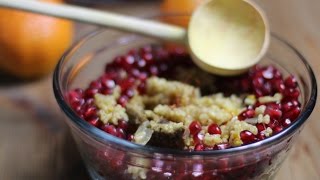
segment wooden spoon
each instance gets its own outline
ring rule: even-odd
[[[97,25],[104,26],[155,37],[164,40],[182,43],[188,46],[194,61],[201,68],[212,73],[223,75],[235,75],[243,72],[258,62],[263,57],[267,50],[269,44],[270,34],[269,26],[264,12],[256,4],[249,0],[213,0],[207,1],[198,7],[193,14],[190,21],[188,29],[163,23],[126,16],[113,13],[69,5],[61,5],[37,1],[15,0],[0,0],[0,6],[18,9],[63,18],[74,20]]]

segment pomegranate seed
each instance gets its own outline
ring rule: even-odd
[[[263,88],[265,82],[264,82],[263,78],[259,77],[258,78],[254,78],[252,81],[253,87],[257,89],[259,89]]]
[[[141,69],[145,67],[147,63],[146,62],[144,59],[141,59],[137,62],[137,66]]]
[[[143,72],[141,72],[138,77],[138,79],[142,81],[146,81],[146,80],[148,77],[147,73]]]
[[[134,135],[133,134],[129,134],[127,137],[128,142],[129,141],[133,141],[134,139]]]
[[[240,137],[244,144],[249,144],[255,141],[256,139],[253,133],[247,130],[242,131],[240,133]]]
[[[241,113],[238,115],[238,119],[240,120],[244,120],[248,118],[253,118],[255,114],[255,110],[251,109],[247,109],[245,110]]]
[[[300,93],[301,92],[297,89],[289,88],[290,89],[285,89],[284,94],[284,95],[288,100],[288,98],[291,99],[295,100],[299,97]]]
[[[113,89],[109,89],[105,88],[101,90],[101,93],[104,95],[109,95],[113,93]]]
[[[189,130],[192,135],[195,135],[197,134],[201,131],[201,127],[202,128],[200,123],[198,122],[200,121],[193,121],[189,126]]]
[[[291,119],[293,121],[298,117],[301,111],[300,107],[295,107],[289,111],[285,113],[284,112],[283,119]]]
[[[295,77],[291,75],[292,76],[287,77],[285,80],[285,86],[289,88],[296,88],[298,84],[297,85],[297,81]]]
[[[126,96],[122,96],[118,99],[117,103],[124,107],[126,106],[124,105],[126,105],[128,101],[128,97]]]
[[[99,127],[101,125],[101,121],[100,121],[99,117],[95,116],[90,117],[88,120],[87,118],[88,124],[89,122],[92,126]]]
[[[221,134],[221,130],[219,126],[216,124],[210,124],[212,125],[208,126],[208,133],[211,134]]]
[[[144,94],[146,93],[146,87],[145,83],[140,83],[137,88],[139,93],[143,95]]]
[[[271,117],[269,118],[276,119],[280,119],[282,115],[282,111],[281,110],[268,107],[267,107],[265,111],[265,114],[267,114]]]
[[[85,118],[89,118],[93,116],[96,116],[97,114],[97,108],[93,106],[89,107],[85,110],[84,114],[83,114]]]
[[[81,109],[81,107],[85,102],[86,101],[82,98],[77,98],[73,97],[75,98],[69,100],[70,102],[71,107],[75,110],[79,108],[80,107]]]
[[[117,129],[112,125],[104,125],[101,129],[106,132],[114,136],[117,136]]]
[[[102,86],[108,89],[113,89],[116,85],[114,80],[110,79],[104,79],[102,82]]]
[[[129,98],[132,98],[133,97],[135,93],[133,89],[128,89],[122,94]]]
[[[217,144],[215,147],[219,150],[221,150],[226,149],[230,147],[230,144],[226,143],[220,143],[222,144]]]
[[[101,89],[102,87],[102,86],[101,82],[97,81],[92,81],[89,86],[90,88],[95,89]]]
[[[118,123],[118,128],[120,128],[124,130],[125,132],[128,128],[128,123],[124,120],[119,120]]]
[[[255,93],[256,97],[262,97],[264,95],[260,89],[255,88],[254,91],[254,95]]]
[[[262,140],[266,138],[265,134],[263,133],[261,133],[259,132],[256,137],[257,139]]]
[[[142,58],[147,62],[151,62],[153,58],[153,55],[150,53],[147,53],[143,54]]]
[[[283,127],[280,125],[273,128],[273,134],[276,134],[283,130]]]
[[[203,144],[196,144],[196,146],[194,148],[195,151],[203,151],[205,148]]]
[[[204,134],[200,133],[193,135],[193,138],[194,144],[202,143],[204,136]]]
[[[126,135],[123,129],[119,128],[117,128],[116,131],[117,131],[117,135],[116,136],[120,138],[125,139],[126,137]]]
[[[274,119],[271,119],[269,124],[267,125],[272,129],[277,126],[279,125],[279,121]]]
[[[273,74],[274,67],[270,66],[269,66],[262,72],[262,76],[266,79],[273,79],[274,77],[274,72]]]
[[[119,83],[119,87],[120,86],[122,91],[124,91],[130,88],[134,85],[135,79],[131,78],[127,78],[129,79],[126,79]]]
[[[280,110],[281,108],[281,104],[279,103],[266,103],[268,104],[264,104],[268,107],[266,108],[276,109]]]
[[[257,124],[256,125],[256,126],[258,130],[258,132],[264,131],[266,128],[264,124],[260,123],[259,123]]]
[[[287,101],[289,102],[285,102],[282,104],[282,108],[283,112],[287,112],[291,110],[291,109],[295,107],[291,101]]]
[[[285,87],[284,83],[282,79],[274,79],[276,80],[272,80],[271,82],[273,86],[273,90],[280,93],[283,93],[285,89]]]
[[[155,66],[151,66],[149,69],[149,71],[152,75],[157,76],[159,72],[158,68]]]
[[[272,87],[270,83],[269,82],[265,82],[264,86],[261,88],[261,89],[265,96],[266,95],[271,95],[272,93]]]
[[[93,98],[95,94],[99,92],[99,89],[95,88],[90,88],[86,90],[85,93],[85,97],[88,98]]]
[[[287,127],[291,125],[291,123],[292,123],[290,119],[285,119],[282,124],[282,126],[286,128]]]

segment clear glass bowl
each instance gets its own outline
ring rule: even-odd
[[[284,75],[293,74],[297,77],[300,86],[302,111],[299,117],[290,127],[267,139],[248,145],[225,150],[196,152],[189,152],[170,149],[164,149],[139,145],[112,136],[92,126],[78,116],[69,105],[64,95],[70,90],[77,87],[84,88],[94,79],[103,73],[105,64],[109,62],[116,56],[124,53],[133,48],[152,43],[161,43],[161,41],[151,38],[107,29],[94,32],[77,42],[61,59],[56,68],[53,79],[53,86],[56,99],[59,105],[66,116],[66,121],[69,126],[84,161],[93,179],[202,179],[273,179],[281,164],[287,155],[299,133],[308,119],[315,105],[317,93],[317,87],[315,77],[312,70],[303,56],[291,45],[276,35],[272,35],[271,44],[266,57],[262,60],[260,64],[272,64],[281,69]]]

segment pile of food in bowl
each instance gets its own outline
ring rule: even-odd
[[[114,58],[112,62],[106,65],[104,73],[99,77],[91,82],[86,89],[77,88],[68,92],[67,98],[72,109],[85,121],[107,133],[116,137],[142,145],[190,151],[215,151],[242,146],[263,140],[278,133],[291,125],[300,114],[299,90],[296,78],[292,75],[284,77],[277,67],[270,65],[264,66],[256,65],[242,75],[231,77],[221,77],[205,72],[194,65],[188,53],[183,47],[160,45],[146,45],[140,48],[131,50],[125,54]]]

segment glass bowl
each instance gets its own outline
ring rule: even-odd
[[[297,119],[290,127],[271,137],[255,143],[230,149],[214,151],[191,152],[138,145],[112,136],[92,126],[77,115],[68,104],[65,95],[68,91],[77,87],[84,88],[93,80],[103,73],[105,64],[111,61],[115,56],[126,53],[130,49],[142,46],[146,44],[158,44],[162,41],[151,38],[109,29],[101,29],[90,34],[73,45],[64,55],[59,62],[55,70],[53,80],[53,87],[56,99],[66,118],[67,123],[77,144],[79,150],[92,179],[190,179],[273,179],[281,164],[285,158],[310,115],[315,105],[317,93],[317,87],[315,77],[312,70],[303,56],[291,45],[276,35],[272,35],[270,47],[265,58],[259,64],[272,64],[281,70],[284,75],[294,74],[298,81],[301,92],[301,102],[302,112]]]

